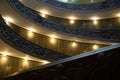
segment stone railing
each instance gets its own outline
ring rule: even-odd
[[[120,44],[116,44],[118,45],[107,46],[109,47],[102,48],[99,50],[89,52],[79,55],[74,56],[60,60],[54,62],[43,66],[41,66],[27,70],[20,72],[17,74],[11,76],[3,80],[103,80],[101,79],[111,80],[120,79],[120,62]]]
[[[8,1],[11,5],[12,6],[19,12],[24,16],[34,22],[40,26],[41,26],[45,28],[50,29],[57,32],[62,33],[69,35],[70,35],[83,38],[89,38],[103,40],[116,41],[120,41],[120,30],[107,30],[91,29],[82,28],[72,27],[70,26],[57,23],[51,21],[41,17],[34,11],[30,9],[27,7],[26,7],[17,0],[8,0]]]
[[[6,25],[6,24],[2,18],[0,18],[0,38],[7,43],[16,49],[21,51],[25,53],[39,58],[46,59],[52,61],[62,59],[70,56],[68,56],[68,55],[54,51],[44,48],[33,43],[28,41],[29,40],[26,40],[19,35]]]
[[[77,4],[65,3],[54,0],[37,0],[43,3],[52,7],[66,10],[70,10],[80,12],[88,12],[101,11],[108,10],[120,7],[120,0],[107,0],[103,2],[88,4]]]

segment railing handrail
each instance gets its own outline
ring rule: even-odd
[[[120,1],[118,0],[108,0],[101,2],[89,4],[78,4],[64,3],[59,1],[53,0],[36,0],[46,5],[54,8],[61,9],[69,11],[84,12],[91,12],[102,11],[114,9],[120,7]]]
[[[0,14],[0,27],[1,25],[0,30],[0,38],[5,42],[14,48],[25,53],[36,57],[45,59],[51,61],[57,60],[63,58],[70,57],[66,54],[62,53],[48,49],[36,44],[25,39],[18,34],[9,27],[8,26],[4,21],[2,17],[1,16]]]
[[[105,52],[111,50],[115,49],[120,47],[120,43],[119,43],[117,44],[116,44],[109,46],[101,48],[97,50],[89,51],[91,52],[86,52],[82,54],[77,55],[70,57],[58,60],[53,62],[39,67],[39,66],[26,70],[22,71],[16,74],[19,74],[31,71],[40,69],[52,66],[63,63],[74,60],[86,57],[93,55],[94,55]],[[12,76],[13,76],[13,75],[12,74]]]
[[[39,26],[43,27],[47,29],[52,30],[55,32],[65,34],[63,35],[68,35],[78,37],[92,39],[102,40],[113,41],[118,41],[119,43],[120,39],[120,35],[119,37],[120,33],[120,30],[104,30],[92,29],[88,29],[82,28],[72,27],[70,26],[57,23],[54,22],[41,17],[37,14],[36,13],[36,12],[32,10],[27,7],[26,7],[21,3],[17,0],[7,0],[10,4],[12,7],[13,7],[25,17],[27,18],[38,25]]]

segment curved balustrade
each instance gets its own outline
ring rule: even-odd
[[[28,61],[29,60],[26,61],[22,59],[17,57],[7,56],[0,55],[0,80],[2,80],[8,76],[15,73],[28,69],[32,68],[33,67],[45,65],[41,62],[39,62],[30,60]],[[0,46],[2,46],[1,44]]]
[[[103,19],[96,20],[96,22],[95,24],[95,20],[73,20],[75,22],[71,23],[69,22],[73,21],[70,19],[63,18],[51,16],[50,15],[46,15],[46,17],[45,18],[49,20],[60,24],[67,25],[71,27],[85,28],[89,29],[87,28],[94,29],[104,29],[108,30],[106,29],[110,30],[110,29],[114,30],[118,30],[119,29],[120,31],[120,18],[118,17],[111,18]],[[36,13],[41,14],[39,12]],[[42,12],[41,15],[42,17]]]
[[[57,60],[64,58],[69,57],[68,55],[64,54],[54,51],[47,49],[37,45],[26,40],[20,36],[7,26],[3,19],[1,17],[0,20],[0,38],[5,41],[13,47],[21,51],[23,51],[23,52],[33,56],[45,59],[52,61]]]
[[[107,0],[103,2],[90,4],[75,4],[65,3],[54,0],[37,0],[47,5],[49,5],[55,8],[66,9],[67,10],[71,10],[79,12],[88,12],[101,11],[108,10],[120,7],[120,0]]]
[[[87,29],[74,27],[70,27],[70,26],[57,23],[53,22],[41,17],[37,14],[36,13],[36,12],[26,7],[17,0],[8,0],[8,1],[11,5],[12,6],[22,14],[29,19],[34,22],[38,24],[39,25],[41,25],[46,28],[49,29],[53,30],[57,32],[68,34],[74,36],[86,38],[90,38],[104,40],[116,41],[120,41],[120,30],[105,30],[91,29]]]
[[[6,80],[103,80],[111,80],[120,79],[120,62],[119,64],[120,56],[120,44],[115,45],[109,46],[99,50],[85,53],[80,55],[78,55],[71,57],[60,60],[57,61],[47,65],[41,66],[43,67],[38,67],[34,68],[24,71],[21,72],[15,75],[11,75],[11,76],[5,79]]]
[[[79,4],[89,4],[102,2],[107,0],[55,0],[57,1],[66,3]]]
[[[30,32],[30,31],[23,28],[12,23],[9,23],[9,27],[14,31],[25,39],[36,44],[48,49],[62,53],[67,54],[71,56],[83,53],[83,52],[87,52],[95,49],[92,47],[95,45],[99,46],[98,47],[97,49],[107,46],[108,44],[103,43],[103,44],[94,43],[84,42],[71,41],[57,38],[53,38],[43,35],[33,32]],[[75,46],[74,44],[75,42]]]
[[[101,29],[108,29],[117,30],[115,29],[119,30],[118,29],[120,30],[120,18],[118,17],[105,18],[96,20],[95,22],[94,18],[92,21],[92,19],[90,20],[86,20],[72,19],[74,20],[66,18],[56,17],[54,15],[52,16],[48,14],[45,14],[40,11],[40,13],[36,8],[32,8],[33,6],[27,5],[26,2],[22,2],[21,0],[21,3],[31,9],[31,8],[33,9],[32,10],[36,11],[36,13],[45,18],[51,21],[62,24],[71,26],[72,27],[88,28]],[[34,4],[38,3],[36,2],[36,0]],[[34,2],[33,0],[32,4]],[[70,22],[74,21],[73,22],[73,23]],[[86,0],[82,0],[84,1]]]

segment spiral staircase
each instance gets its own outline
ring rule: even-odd
[[[120,66],[119,62],[120,56],[119,51],[120,53],[120,11],[119,13],[120,7],[120,1],[118,0],[78,0],[1,0],[0,7],[0,80],[99,80],[104,79],[108,80],[119,79]]]

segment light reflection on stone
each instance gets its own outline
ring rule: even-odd
[[[22,59],[13,57],[0,55],[0,80],[8,76],[9,75],[16,74],[20,71],[31,68],[37,66],[44,65],[39,62],[32,61],[28,60],[30,61],[26,60],[28,61]]]

